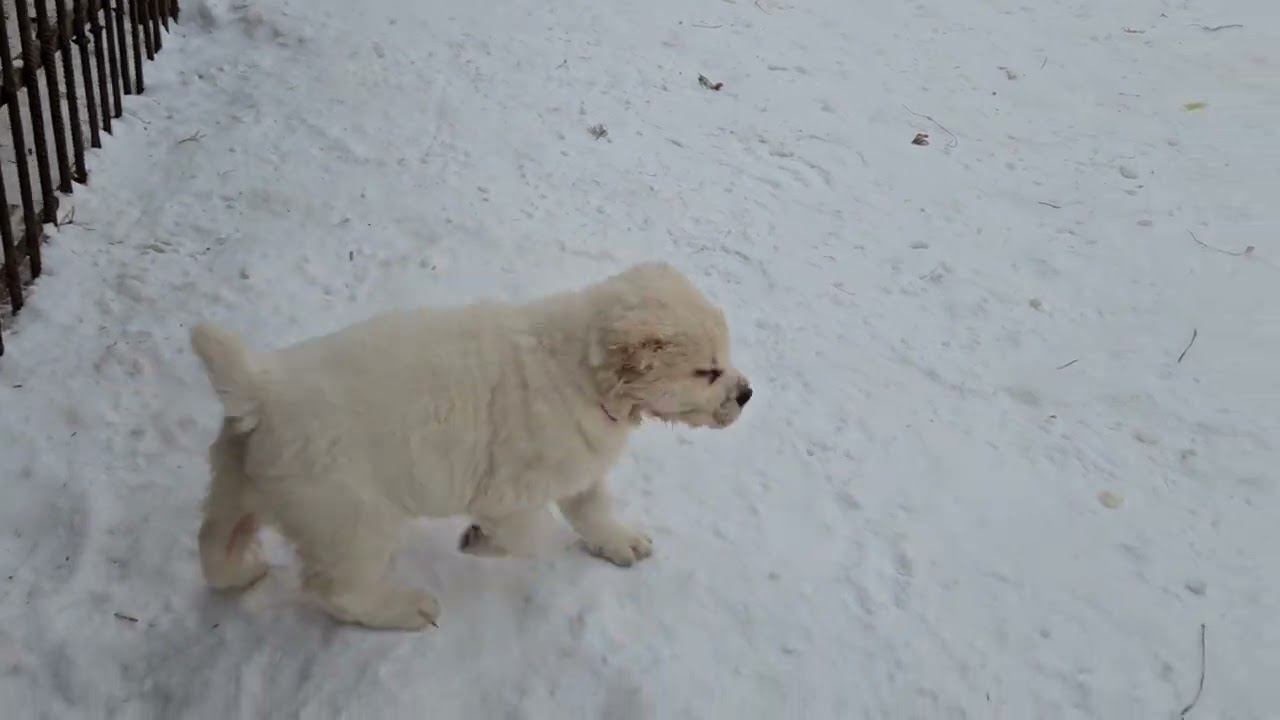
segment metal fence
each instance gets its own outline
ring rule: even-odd
[[[144,91],[143,58],[150,60],[162,47],[162,35],[179,15],[178,0],[4,0],[0,21],[0,105],[6,109],[11,146],[0,146],[5,163],[0,174],[0,243],[4,252],[1,276],[0,317],[23,308],[25,285],[42,274],[41,245],[44,223],[58,223],[59,193],[71,194],[75,183],[86,184],[85,147],[101,147],[101,132],[112,133],[112,119],[122,116],[123,96]],[[10,204],[10,192],[15,177],[20,203]],[[5,350],[0,334],[0,356]]]

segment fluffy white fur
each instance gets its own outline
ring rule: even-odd
[[[745,377],[731,366],[725,316],[669,264],[642,264],[585,289],[555,295],[521,306],[490,304],[392,313],[271,353],[252,353],[230,332],[204,324],[192,330],[192,342],[225,409],[224,427],[210,449],[212,480],[199,537],[203,573],[211,586],[227,589],[248,586],[267,572],[255,535],[260,522],[275,526],[296,545],[304,567],[304,585],[336,619],[382,628],[418,628],[435,623],[440,608],[431,594],[394,585],[387,572],[402,520],[468,514],[475,522],[459,539],[462,551],[482,555],[518,553],[553,501],[593,553],[625,567],[652,554],[651,539],[614,518],[605,478],[634,428],[647,416],[694,426],[726,427],[735,421],[752,393]]]

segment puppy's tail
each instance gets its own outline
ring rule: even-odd
[[[208,324],[201,324],[192,329],[191,336],[192,347],[203,363],[212,385],[224,408],[225,416],[238,433],[249,433],[258,423],[259,400],[257,375],[252,356],[238,337],[227,330]]]

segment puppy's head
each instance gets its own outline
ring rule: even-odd
[[[748,380],[731,362],[728,331],[723,312],[712,304],[677,270],[664,263],[641,264],[603,282],[598,289],[599,302],[589,358],[605,410],[613,417],[637,422],[647,416],[697,427],[725,428],[736,420],[753,393]]]

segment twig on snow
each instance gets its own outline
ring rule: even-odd
[[[724,26],[721,24],[713,24],[715,25],[708,24],[692,23],[690,27],[705,29],[719,29]]]
[[[1192,26],[1198,27],[1207,32],[1216,32],[1222,30],[1235,28],[1242,29],[1246,26],[1236,23],[1211,26],[1195,23]]]
[[[176,142],[176,144],[179,145],[189,142],[195,142],[201,140],[204,136],[201,131],[197,130],[195,133]]]
[[[117,619],[131,623],[137,623],[139,622],[138,618],[120,612],[116,612],[112,614]]]
[[[1080,358],[1076,358],[1062,365],[1061,365],[1056,368],[1058,370],[1063,370],[1070,367],[1078,362]]]
[[[958,146],[958,138],[948,129],[931,116],[926,114],[918,113],[912,110],[903,103],[902,107],[913,115],[927,120],[931,122],[940,129],[949,135],[951,139],[947,146],[948,151]]]
[[[1198,688],[1193,698],[1189,704],[1181,710],[1180,718],[1185,718],[1190,711],[1194,708],[1201,696],[1204,686],[1207,657],[1206,656],[1206,626],[1202,622],[1200,630],[1201,664]]]
[[[699,74],[697,78],[698,83],[703,87],[714,91],[718,91],[722,90],[724,83],[722,82],[714,82],[709,79],[705,75]]]
[[[1061,209],[1061,206],[1056,204],[1045,201],[1038,201],[1038,204],[1044,205],[1050,207],[1054,209]]]
[[[768,15],[772,14],[761,4],[760,0],[754,0],[754,5],[761,11]]]
[[[1046,67],[1048,59],[1046,55],[1040,67],[1041,71],[1042,70]]]
[[[1255,247],[1251,245],[1246,246],[1243,250],[1237,251],[1223,249],[1205,243],[1199,239],[1193,231],[1188,230],[1189,234],[1196,243],[1207,249],[1224,254],[1234,256],[1244,256],[1249,255],[1254,251]]]
[[[1122,27],[1122,31],[1128,34],[1145,34],[1145,30],[1136,29],[1128,27]]]
[[[1193,333],[1190,340],[1177,359],[1177,363],[1181,363],[1196,340],[1198,335],[1198,329],[1193,328]]]

